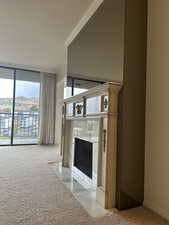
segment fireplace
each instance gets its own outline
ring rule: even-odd
[[[61,166],[70,168],[73,179],[78,181],[80,184],[88,189],[96,191],[96,199],[103,207],[108,208],[116,207],[116,179],[117,147],[117,128],[118,106],[118,94],[121,88],[121,84],[113,83],[107,83],[91,89],[86,92],[64,100],[63,113],[63,117],[62,124],[63,122],[62,137],[62,151],[63,157]],[[79,115],[77,105],[81,105],[82,113]]]
[[[74,153],[74,166],[77,168],[86,175],[90,178],[92,179],[92,174],[93,168],[92,170],[93,156],[93,144],[90,142],[79,138],[75,138]]]

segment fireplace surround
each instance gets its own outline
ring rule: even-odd
[[[87,118],[73,118],[65,123],[71,124],[68,130],[66,131],[70,130],[69,141],[69,149],[68,164],[65,166],[71,168],[74,175],[78,180],[80,176],[80,178],[83,179],[83,183],[86,183],[88,188],[89,187],[96,189],[97,185],[97,174],[98,164],[97,166],[98,160],[99,143],[100,129],[100,119],[96,118],[89,118],[85,117]],[[78,168],[74,165],[75,153],[75,139],[79,139],[89,143],[92,144],[92,178],[88,176],[84,173]]]
[[[100,85],[83,93],[64,100],[63,118],[62,127],[62,166],[71,168],[73,173],[77,179],[82,179],[89,184],[96,188],[96,200],[105,208],[113,208],[116,204],[116,172],[117,130],[118,102],[118,95],[122,85],[118,83],[105,83],[107,84]],[[74,161],[76,157],[75,147],[77,143],[74,141],[79,139],[91,144],[92,148],[92,165],[90,161],[92,169],[89,174],[86,175],[83,169],[79,168]],[[85,148],[80,150],[85,152]],[[89,155],[91,155],[90,151]]]

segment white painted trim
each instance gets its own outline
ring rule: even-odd
[[[56,69],[52,68],[54,69],[49,69],[41,67],[35,67],[24,65],[16,64],[12,63],[0,62],[0,66],[5,67],[17,68],[22,69],[36,71],[40,72],[44,72],[49,73],[56,74]]]
[[[94,14],[99,7],[103,2],[105,0],[95,0],[88,9],[83,16],[76,26],[71,33],[67,39],[65,43],[65,45],[67,48],[79,33],[85,25]]]
[[[146,208],[148,208],[164,218],[168,220],[169,220],[169,211],[166,211],[168,210],[161,208],[163,207],[158,206],[160,205],[156,203],[148,200],[145,200],[143,204]]]

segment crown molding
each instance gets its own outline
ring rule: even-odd
[[[68,47],[79,33],[82,29],[87,23],[89,20],[94,14],[99,7],[103,2],[105,0],[95,0],[88,9],[80,20],[71,33],[67,39],[65,43],[65,46]]]

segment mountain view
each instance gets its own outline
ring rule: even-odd
[[[24,97],[20,96],[22,97],[16,97],[15,106],[15,111],[20,111],[18,112],[24,111],[29,112],[27,111],[32,111],[37,112],[39,108],[39,99],[37,98],[28,98]],[[0,98],[0,112],[11,112],[13,103],[13,99],[11,98]]]
[[[31,82],[25,81],[16,80],[15,97],[15,112],[37,112],[39,108],[39,94],[40,84],[35,82]],[[9,79],[0,79],[0,112],[10,112],[12,111],[13,101],[13,80]]]

